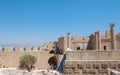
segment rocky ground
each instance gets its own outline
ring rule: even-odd
[[[30,72],[29,72],[26,70],[18,70],[15,68],[1,68],[0,71],[0,75],[60,75],[59,72],[58,72],[54,70],[33,70]]]

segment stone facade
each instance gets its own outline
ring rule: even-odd
[[[108,68],[111,69],[118,71],[120,71],[120,51],[116,50],[116,51],[111,50],[105,51],[93,51],[88,50],[84,51],[67,51],[66,54],[66,59],[64,65],[64,74],[66,75],[70,74],[68,75],[108,75]]]
[[[42,46],[44,47],[34,46],[14,46],[16,47],[11,46],[3,47],[5,46],[0,46],[0,67],[9,67],[7,68],[14,67],[18,67],[19,65],[19,58],[25,54],[29,54],[33,55],[37,57],[37,62],[34,66],[38,69],[47,69],[51,68],[57,70],[55,69],[59,69],[60,65],[63,64],[64,64],[64,69],[63,67],[64,73],[66,75],[107,75],[108,73],[108,68],[120,71],[120,33],[116,34],[114,29],[114,25],[112,22],[110,25],[110,30],[105,33],[106,34],[101,34],[100,31],[94,32],[96,33],[89,35],[91,36],[71,36],[69,32],[67,35],[68,36],[65,36],[58,38],[58,42],[49,42],[44,45]],[[64,57],[65,55],[65,59]],[[62,63],[63,62],[65,63]]]
[[[64,74],[66,75],[70,74],[68,75],[108,75],[108,68],[114,69],[115,70],[120,71],[120,67],[119,64],[120,66],[120,61],[66,61],[65,63],[64,70]]]
[[[60,49],[61,50],[63,51],[66,59],[65,58],[64,67],[64,74],[67,75],[108,75],[109,73],[109,69],[111,69],[119,72],[120,70],[120,33],[116,34],[114,28],[114,24],[112,23],[110,23],[110,30],[105,33],[106,34],[101,34],[100,31],[95,32],[95,33],[85,37],[79,36],[70,36],[70,34],[67,34],[67,36],[61,37],[58,40],[58,45]]]
[[[67,48],[70,48],[74,50],[85,50],[89,48],[87,48],[89,41],[89,37],[78,36],[74,36],[66,35],[68,36],[60,37],[58,40],[58,44],[60,49],[63,50],[64,53],[64,50],[67,50]]]
[[[41,50],[55,50],[56,48],[56,44],[57,46],[58,42],[55,42],[51,41],[45,44],[41,47]]]
[[[107,30],[105,34],[101,34],[100,31],[94,32],[96,33],[89,35],[91,36],[70,36],[70,33],[67,34],[67,36],[61,37],[58,39],[59,48],[64,51],[68,49],[66,48],[69,48],[75,50],[120,50],[120,45],[119,47],[120,41],[120,34],[116,34],[114,28],[114,24],[112,23],[110,23],[110,29],[108,32]]]
[[[3,68],[1,67],[12,68],[10,67],[15,68],[13,67],[18,68],[19,66],[19,61],[20,57],[21,57],[26,54],[30,54],[35,56],[37,57],[37,61],[35,65],[35,68],[40,69],[47,69],[51,68],[51,67],[48,62],[49,58],[54,56],[54,53],[51,53],[51,50],[55,51],[55,48],[54,47],[56,46],[56,42],[50,42],[46,43],[43,47],[37,46],[0,46],[0,67]]]

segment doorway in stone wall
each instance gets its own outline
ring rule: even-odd
[[[106,48],[108,47],[104,46],[104,50],[108,49]]]
[[[57,60],[55,56],[51,57],[48,61],[48,62],[51,67],[51,69],[56,70],[57,68]]]
[[[80,47],[78,45],[77,50],[80,50]]]

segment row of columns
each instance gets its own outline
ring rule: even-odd
[[[110,25],[111,38],[111,47],[114,51],[116,48],[116,39],[114,29],[114,24],[112,22]]]
[[[111,44],[111,48],[112,50],[116,50],[116,38],[114,30],[114,23],[110,23],[110,32]],[[101,40],[100,31],[96,31],[98,32],[95,32],[95,49],[97,50],[101,50]]]
[[[101,42],[100,31],[96,31],[98,32],[95,32],[95,39],[96,37],[95,42],[96,46],[95,46],[97,50],[101,50]]]

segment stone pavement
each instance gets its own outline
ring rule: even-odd
[[[1,68],[0,71],[0,75],[60,75],[59,72],[58,72],[54,70],[33,70],[30,72],[29,72],[26,70],[18,70],[15,68]]]

